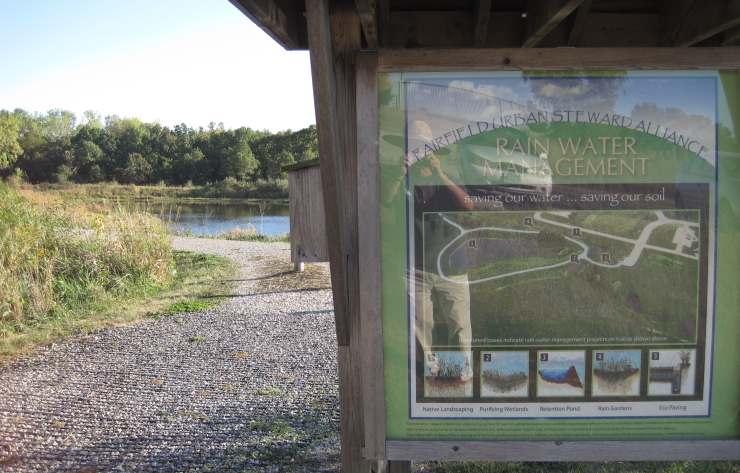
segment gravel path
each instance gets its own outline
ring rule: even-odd
[[[338,459],[338,414],[336,358],[331,292],[326,290],[257,294],[257,281],[266,275],[259,263],[267,256],[288,258],[288,245],[175,237],[174,246],[179,249],[220,254],[235,260],[243,267],[233,297],[224,304],[202,313],[183,314],[107,330],[55,344],[0,368],[0,470],[11,472],[54,471],[96,472],[111,471],[177,472],[182,471],[336,471]]]

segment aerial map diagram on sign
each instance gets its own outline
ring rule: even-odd
[[[383,304],[388,438],[406,439],[465,438],[493,439],[587,437],[609,438],[668,437],[683,432],[702,437],[737,437],[737,384],[717,393],[716,373],[737,375],[732,353],[714,349],[720,336],[738,337],[737,317],[718,313],[718,218],[737,223],[736,196],[719,198],[721,150],[738,151],[721,74],[710,72],[607,72],[586,74],[458,73],[380,74],[379,79]]]

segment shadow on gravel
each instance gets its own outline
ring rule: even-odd
[[[256,281],[268,279],[278,277],[291,275],[295,274],[295,270],[287,270],[276,273],[264,275],[259,277],[238,279],[232,279],[222,280],[225,282],[241,282]]]
[[[333,309],[328,309],[326,310],[302,311],[291,312],[290,315],[300,316],[309,315],[328,315],[334,313]]]
[[[302,415],[282,416],[271,416],[268,409],[253,417],[238,417],[232,408],[221,412],[212,412],[208,418],[194,419],[187,424],[173,415],[171,419],[154,418],[151,422],[178,422],[179,432],[154,436],[131,436],[103,439],[93,445],[52,449],[45,452],[44,463],[58,461],[65,465],[74,465],[74,472],[135,471],[160,472],[335,472],[339,470],[338,431],[338,420],[323,410],[312,409]],[[11,458],[11,465],[34,464],[39,458]]]

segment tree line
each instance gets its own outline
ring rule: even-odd
[[[223,125],[212,123],[206,128],[194,129],[182,123],[172,128],[131,118],[108,116],[103,119],[93,112],[85,112],[81,121],[70,111],[54,110],[41,114],[18,110],[0,110],[0,175],[18,174],[30,182],[67,182],[90,183],[114,181],[129,184],[164,183],[174,185],[215,183],[229,178],[241,181],[272,180],[283,178],[281,166],[317,157],[317,133],[314,125],[301,130],[274,133],[247,128],[225,129]]]

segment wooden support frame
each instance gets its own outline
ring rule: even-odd
[[[354,54],[360,47],[361,23],[354,10],[347,5],[339,5],[332,11],[327,0],[308,1],[306,14],[319,142],[320,162],[333,293],[338,354],[342,470],[346,472],[367,473],[371,472],[371,463],[363,458],[364,430],[361,366],[361,326],[359,316],[359,293],[357,187],[357,138]]]
[[[584,0],[567,0],[561,5],[550,13],[551,2],[547,2],[534,4],[536,6],[546,7],[542,15],[536,15],[528,13],[528,22],[533,22],[529,28],[531,32],[522,45],[523,48],[532,48],[536,46],[554,29],[577,8],[582,4]]]
[[[694,45],[711,37],[731,29],[737,26],[740,26],[740,13],[734,16],[726,19],[705,30],[700,31],[688,38],[679,41],[677,45],[679,47],[689,47]]]
[[[475,25],[474,44],[477,47],[481,47],[485,46],[488,37],[489,25],[491,14],[491,10],[492,0],[476,0],[474,16],[475,15],[474,21]]]
[[[577,47],[583,35],[593,0],[585,0],[578,8],[568,39],[568,46]]]
[[[368,48],[375,49],[378,47],[378,33],[376,19],[376,11],[377,9],[376,0],[355,0],[356,7]]]
[[[360,224],[360,263],[363,268],[360,312],[365,336],[363,350],[367,357],[363,362],[363,387],[365,426],[365,456],[379,461],[390,460],[388,471],[409,472],[410,461],[442,460],[447,461],[599,461],[740,460],[740,439],[721,440],[557,441],[421,441],[389,440],[385,438],[385,410],[383,364],[379,208],[379,167],[378,144],[377,72],[484,70],[601,70],[740,69],[740,46],[694,50],[659,48],[540,49],[536,50],[509,49],[431,50],[379,50],[376,54],[368,52],[359,54],[357,61],[357,123],[362,125],[358,130],[358,192],[363,203],[363,218]]]
[[[363,123],[358,129],[358,195],[362,196],[362,218],[359,222],[359,234],[358,245],[360,266],[364,269],[360,275],[360,314],[363,331],[362,349],[365,355],[362,360],[363,382],[364,416],[375,421],[365,423],[365,437],[364,454],[370,458],[383,458],[385,454],[385,408],[383,384],[383,357],[381,297],[380,215],[379,163],[378,158],[378,111],[376,66],[377,60],[376,54],[359,54],[356,61],[357,97],[357,123]]]
[[[360,54],[356,57],[357,125],[357,194],[363,198],[358,200],[358,213],[363,216],[358,223],[359,234],[358,239],[359,265],[362,269],[360,276],[360,324],[362,328],[362,388],[364,424],[364,440],[363,457],[380,461],[375,471],[379,473],[385,468],[387,473],[405,473],[410,471],[410,463],[406,461],[393,461],[384,466],[386,455],[385,434],[386,430],[385,415],[382,317],[381,294],[380,213],[380,169],[378,157],[378,100],[377,77],[377,54],[370,52]]]
[[[606,69],[629,70],[657,70],[740,69],[740,47],[712,47],[691,49],[667,48],[598,48],[474,49],[408,50],[382,49],[378,51],[378,72],[416,71],[503,70],[559,71],[570,70],[601,70]]]

